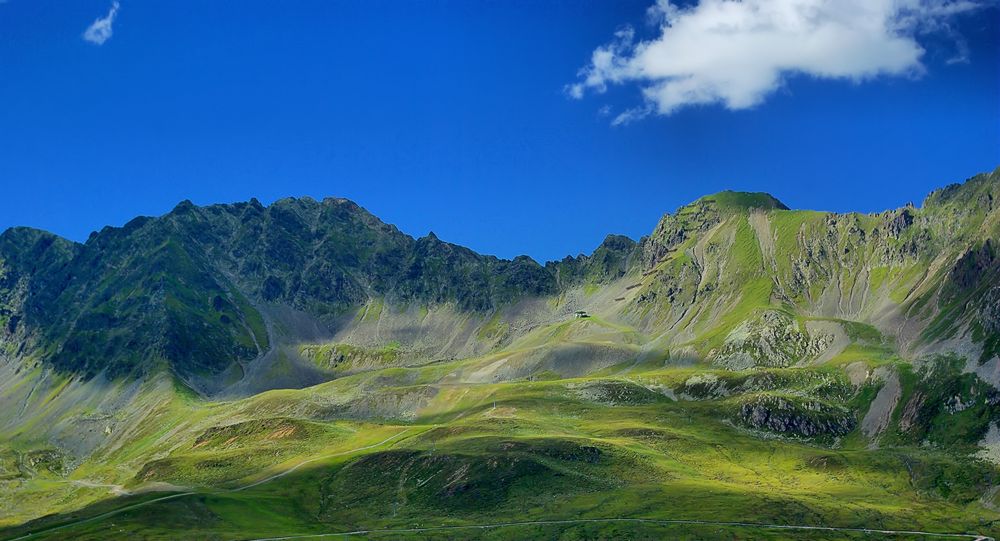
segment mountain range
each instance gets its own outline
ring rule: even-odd
[[[850,528],[988,534],[1000,525],[1000,169],[934,191],[921,203],[873,214],[791,210],[770,194],[726,191],[703,197],[663,216],[649,235],[637,240],[611,234],[592,253],[541,264],[526,256],[500,260],[428,235],[415,239],[346,199],[288,199],[198,207],[187,200],[162,217],[143,217],[93,233],[83,244],[23,226],[0,233],[0,485],[0,535],[96,539],[111,521],[136,538],[167,539],[181,529],[200,539],[228,539],[379,528],[393,539],[415,523],[464,526],[537,519],[541,524],[439,534],[496,538],[555,535],[545,520],[593,520],[558,527],[579,537],[780,538],[796,533],[736,523],[833,527],[814,536],[853,538]]]

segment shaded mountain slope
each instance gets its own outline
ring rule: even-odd
[[[397,303],[454,304],[459,310],[482,311],[527,295],[542,295],[556,291],[553,276],[527,257],[504,262],[430,237],[414,239],[383,223],[350,201],[329,199],[322,201],[285,199],[266,208],[255,202],[199,208],[185,202],[161,218],[138,218],[121,228],[105,228],[80,245],[25,230],[8,230],[0,247],[7,278],[11,318],[22,317],[32,333],[45,337],[42,345],[30,353],[58,368],[91,376],[104,371],[111,378],[137,371],[146,372],[160,360],[182,375],[214,374],[263,354],[270,348],[266,328],[256,304],[278,304],[306,311],[321,320],[340,315],[377,297]],[[30,266],[23,262],[38,257],[34,252],[54,262]],[[15,305],[25,304],[23,315]],[[18,340],[9,332],[6,341]],[[16,286],[21,280],[30,287]]]

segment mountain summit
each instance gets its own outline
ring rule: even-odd
[[[701,197],[694,204],[712,205],[722,210],[747,210],[751,209],[770,210],[790,210],[782,202],[770,194],[762,192],[746,192],[726,190],[718,193]]]

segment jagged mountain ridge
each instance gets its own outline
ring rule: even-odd
[[[404,302],[453,303],[466,310],[486,310],[517,295],[551,293],[555,287],[550,274],[528,258],[504,261],[438,240],[434,235],[414,240],[346,200],[283,199],[266,208],[256,202],[198,208],[186,201],[162,218],[137,218],[121,228],[107,227],[78,245],[42,232],[21,228],[8,230],[0,239],[8,317],[22,325],[9,326],[7,335],[48,345],[40,355],[58,367],[92,374],[107,369],[113,377],[130,371],[149,359],[122,358],[120,350],[144,348],[164,357],[180,370],[220,370],[233,359],[251,359],[267,349],[267,336],[254,303],[281,303],[319,313],[340,313],[377,295]],[[43,269],[21,261],[52,258]],[[120,336],[110,329],[127,327],[130,336]]]
[[[727,310],[745,314],[766,306],[797,314],[867,321],[900,340],[906,349],[965,334],[971,327],[981,334],[995,333],[998,327],[990,309],[997,294],[997,271],[993,250],[1000,227],[1000,217],[995,206],[999,179],[996,172],[933,192],[919,209],[909,206],[877,214],[840,214],[806,211],[747,211],[727,214],[701,201],[665,217],[644,245],[644,261],[654,269],[630,307],[651,325],[695,332],[717,326]],[[988,345],[982,353],[984,361],[995,353]],[[693,305],[703,310],[691,315]],[[719,309],[704,311],[705,305]]]
[[[267,307],[282,306],[306,315],[317,325],[335,329],[355,320],[375,300],[399,311],[408,306],[446,306],[458,317],[469,313],[478,336],[497,317],[514,329],[480,347],[483,351],[517,339],[517,320],[531,320],[516,306],[535,299],[559,299],[575,288],[602,289],[619,282],[620,296],[584,305],[654,335],[675,354],[741,365],[775,361],[775,348],[758,349],[757,355],[736,354],[730,334],[745,326],[771,334],[797,316],[832,317],[869,322],[896,339],[903,350],[917,352],[945,346],[975,352],[979,363],[992,359],[998,347],[996,243],[1000,226],[996,204],[1000,182],[997,171],[931,193],[920,208],[909,206],[878,214],[843,214],[790,210],[771,195],[728,192],[707,196],[664,216],[650,235],[638,241],[611,235],[589,256],[569,257],[543,266],[524,256],[505,261],[427,236],[416,240],[345,199],[282,199],[267,207],[256,201],[199,207],[185,201],[160,218],[136,218],[121,228],[107,227],[80,245],[40,231],[17,227],[0,234],[0,313],[4,354],[90,377],[100,373],[110,378],[147,373],[164,365],[183,377],[208,377],[265,355],[275,344]],[[799,361],[810,346],[802,328],[782,340],[805,342],[778,356],[780,365]]]

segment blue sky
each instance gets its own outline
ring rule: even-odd
[[[863,46],[847,59],[845,43],[808,55],[767,44],[737,46],[749,56],[719,76],[739,35],[706,45],[698,26],[711,17],[707,0],[672,5],[666,14],[649,12],[653,1],[376,1],[207,2],[122,0],[113,17],[85,36],[84,32],[113,8],[106,0],[6,0],[0,8],[0,228],[29,224],[79,241],[105,225],[121,225],[135,215],[161,215],[185,198],[200,204],[257,199],[267,203],[284,196],[348,197],[415,237],[433,230],[440,238],[505,258],[525,253],[542,261],[592,250],[609,232],[639,237],[650,232],[661,215],[704,194],[726,189],[768,191],[793,208],[877,211],[920,200],[930,190],[1000,166],[1000,12],[994,4],[958,14],[941,0],[883,0],[910,3],[910,11],[894,15],[892,33],[857,37]],[[598,50],[610,51],[617,62],[605,69],[591,60]],[[729,14],[758,23],[756,12]],[[695,53],[651,57],[657,50]],[[800,39],[779,26],[783,38]]]

